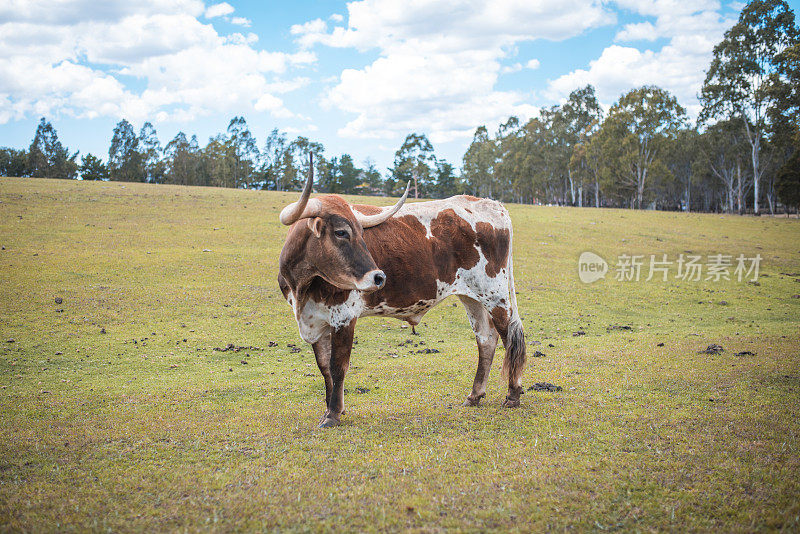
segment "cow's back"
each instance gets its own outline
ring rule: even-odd
[[[467,196],[457,196],[442,200],[405,204],[397,215],[376,227],[365,229],[364,238],[368,248],[376,263],[387,275],[386,285],[382,290],[364,295],[366,306],[379,312],[384,308],[423,312],[449,294],[464,294],[457,288],[468,289],[475,285],[475,277],[495,277],[505,269],[510,248],[511,226],[507,211],[496,201]],[[376,208],[368,206],[352,206],[367,215]]]

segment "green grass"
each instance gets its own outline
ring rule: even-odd
[[[523,384],[547,381],[564,387],[562,393],[526,392],[520,410],[501,409],[500,347],[483,407],[459,407],[471,386],[478,355],[463,309],[456,299],[449,299],[426,316],[412,347],[397,347],[412,335],[397,320],[377,318],[360,320],[348,378],[344,426],[324,431],[314,429],[323,409],[324,388],[309,347],[300,340],[292,314],[277,288],[277,258],[286,232],[276,215],[296,194],[126,184],[0,179],[0,489],[0,531],[342,530],[353,531],[517,530],[738,531],[800,529],[800,297],[800,229],[800,220],[609,210],[508,206],[515,224],[515,274],[526,335],[546,357],[530,358]],[[588,286],[577,280],[577,256],[588,249],[614,263],[619,254],[762,254],[760,285],[741,282],[617,282],[612,277]],[[717,356],[697,353],[713,342],[726,350]],[[228,344],[257,347],[238,352],[213,350]],[[606,331],[609,325],[631,325],[631,331]],[[437,348],[439,354],[416,354],[421,347]],[[391,199],[362,199],[387,205]]]

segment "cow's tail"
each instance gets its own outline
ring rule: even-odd
[[[510,231],[509,240],[508,267],[508,285],[511,310],[507,333],[505,357],[503,365],[503,374],[508,377],[510,386],[515,388],[520,387],[521,378],[526,359],[526,347],[523,327],[518,309],[516,295],[513,268],[512,239],[513,235]]]

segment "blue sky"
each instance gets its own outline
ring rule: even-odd
[[[526,120],[542,107],[561,103],[573,89],[592,82],[603,105],[610,106],[625,90],[644,84],[657,84],[674,93],[693,117],[698,110],[696,97],[714,46],[735,20],[743,3],[712,0],[620,0],[612,2],[577,0],[392,1],[388,0],[261,2],[257,1],[141,0],[136,2],[80,0],[53,2],[34,0],[0,0],[0,146],[27,147],[41,115],[51,120],[67,147],[106,158],[114,125],[124,116],[138,129],[147,120],[153,122],[164,145],[179,131],[197,135],[202,147],[215,133],[223,132],[232,116],[243,115],[261,146],[273,127],[324,143],[327,157],[349,152],[359,163],[369,156],[384,171],[408,132],[427,133],[439,156],[458,166],[476,127],[484,124],[492,131],[511,114]]]

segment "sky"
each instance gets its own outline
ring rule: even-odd
[[[672,92],[693,118],[699,111],[697,97],[715,45],[735,22],[743,2],[721,0],[444,0],[268,1],[136,0],[0,0],[0,146],[28,147],[40,117],[50,119],[66,147],[106,158],[115,123],[125,117],[138,130],[146,120],[153,123],[164,145],[180,131],[197,135],[202,147],[215,134],[225,131],[232,116],[244,116],[260,147],[273,127],[286,132],[290,139],[301,135],[324,144],[326,157],[348,153],[359,163],[370,157],[382,171],[390,166],[407,133],[426,133],[439,157],[458,167],[477,127],[484,124],[492,132],[512,114],[524,122],[542,108],[563,103],[572,90],[592,83],[605,109],[631,88],[653,83]],[[800,0],[788,2],[796,13]]]

